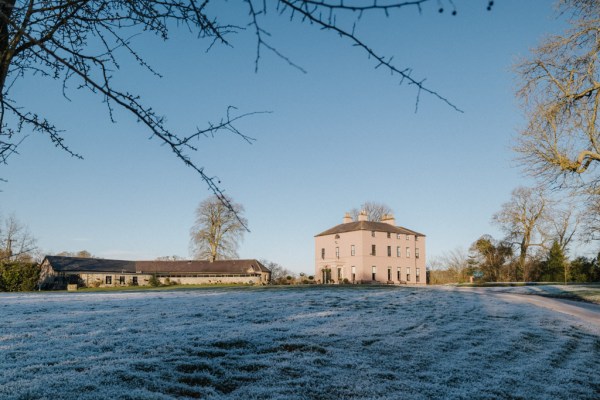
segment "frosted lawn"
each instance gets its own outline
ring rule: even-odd
[[[312,288],[230,288],[153,292],[0,294],[0,399],[90,399],[111,398],[132,399],[211,398],[261,399],[436,398],[600,398],[600,331],[570,316],[524,303],[507,302],[498,297],[447,289],[417,288],[316,287]]]

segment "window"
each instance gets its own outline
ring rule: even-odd
[[[376,255],[376,245],[373,244],[372,247],[371,255],[374,256]]]
[[[356,278],[356,267],[354,266],[351,267],[352,278],[352,282],[354,283]]]
[[[397,236],[397,239],[401,239],[401,234],[399,233],[395,236]]]
[[[415,258],[419,258],[419,248],[415,248]]]
[[[400,281],[401,281],[401,269],[399,266],[397,269],[397,280]]]
[[[391,257],[391,246],[387,246],[387,253],[388,257]]]
[[[375,281],[376,279],[376,266],[372,266],[372,280]]]
[[[375,237],[375,231],[371,231],[371,236],[374,237]]]
[[[390,281],[392,280],[392,272],[391,267],[388,267],[387,274],[387,280]]]
[[[105,283],[108,285],[112,284],[112,276],[106,276],[105,279]]]
[[[415,235],[415,241],[418,241],[419,239],[419,237]]]
[[[406,277],[406,281],[409,282],[410,280],[410,274],[407,274]]]
[[[397,246],[397,257],[401,257],[401,247],[399,246]]]
[[[387,237],[388,239],[391,238],[391,233],[389,232],[387,232]]]
[[[119,276],[119,283],[120,285],[124,285],[125,283],[125,276]]]
[[[338,284],[342,279],[342,269],[343,268],[339,267],[337,269],[337,274]]]
[[[410,258],[410,247],[406,247],[406,257],[409,258]]]
[[[410,240],[410,238],[408,234],[406,234],[406,240]]]
[[[340,235],[338,234],[336,234],[335,237],[335,239],[340,239]]]
[[[355,256],[355,245],[351,245],[351,256]]]
[[[420,268],[416,268],[415,272],[416,282],[420,282]]]
[[[335,250],[335,254],[337,259],[339,259],[339,247],[336,247]]]
[[[417,275],[416,278],[416,282],[419,283],[420,281],[420,276]]]
[[[321,250],[321,258],[324,259],[325,257],[325,250],[323,247]]]
[[[132,277],[132,285],[138,285],[138,278],[139,277],[136,276]]]

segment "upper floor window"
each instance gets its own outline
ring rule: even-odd
[[[417,277],[420,276],[420,268],[416,268],[415,270],[415,274]]]
[[[389,232],[387,232],[387,238],[391,238],[391,233]]]
[[[390,257],[391,257],[391,246],[387,246],[387,256]]]
[[[410,258],[410,247],[406,247],[406,257],[409,258]]]
[[[351,256],[355,256],[355,245],[351,245]]]
[[[340,239],[340,235],[338,234],[336,234],[335,237],[335,239]]]
[[[374,237],[375,237],[375,231],[371,231],[371,236]]]
[[[325,248],[322,248],[321,251],[321,258],[324,259],[325,257]]]
[[[415,258],[419,258],[420,254],[419,252],[419,248],[415,248]]]
[[[401,239],[401,234],[399,233],[395,236],[397,236],[397,239]]]
[[[418,241],[419,239],[419,237],[415,235],[415,241]]]
[[[337,259],[339,259],[339,247],[336,247],[335,250],[335,254]]]
[[[397,246],[397,257],[401,257],[401,247],[399,246]]]
[[[406,236],[406,240],[410,240],[410,237],[407,233]]]
[[[371,255],[374,256],[376,255],[376,245],[373,244],[372,246]]]

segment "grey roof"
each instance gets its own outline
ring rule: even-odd
[[[50,264],[55,271],[66,272],[121,272],[134,273],[136,270],[134,261],[120,260],[114,260],[91,258],[70,257],[60,256],[46,256],[45,258]]]
[[[360,230],[373,231],[386,232],[412,235],[424,237],[424,234],[399,226],[394,226],[387,223],[370,221],[357,221],[355,222],[343,223],[318,234],[314,236],[322,236],[347,232],[360,231]]]
[[[45,258],[56,272],[103,272],[126,273],[171,273],[226,274],[248,274],[264,272],[271,272],[266,267],[256,260],[220,260],[212,262],[195,260],[185,261],[132,261],[89,258],[54,256],[46,256]]]

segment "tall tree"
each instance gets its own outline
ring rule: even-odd
[[[194,258],[208,260],[212,262],[216,260],[238,258],[237,249],[239,244],[243,239],[247,224],[247,220],[243,217],[244,209],[242,205],[234,202],[231,198],[227,197],[228,204],[230,204],[231,208],[223,204],[217,196],[211,196],[200,203],[196,210],[196,218],[195,223],[191,230],[191,245],[192,253]]]
[[[27,226],[20,222],[13,213],[10,216],[0,221],[0,261],[31,261],[34,257],[34,253],[37,249],[37,242],[30,232]]]
[[[531,247],[540,247],[544,245],[545,236],[545,225],[547,222],[550,206],[550,202],[542,188],[535,188],[519,187],[512,191],[511,201],[503,204],[500,211],[495,214],[492,219],[503,230],[506,235],[506,241],[516,246],[519,251],[519,273],[522,273],[524,281],[530,280],[531,278],[527,264],[528,253]]]
[[[389,215],[393,213],[392,209],[387,205],[383,203],[376,202],[370,201],[365,201],[360,207],[360,209],[355,208],[350,211],[350,215],[354,221],[358,221],[358,216],[362,210],[366,212],[368,221],[373,221],[377,222],[381,221],[384,216]]]
[[[521,130],[515,149],[520,155],[520,159],[530,173],[547,180],[573,184],[595,193],[599,192],[600,176],[598,166],[600,159],[600,134],[598,122],[600,99],[600,72],[599,68],[600,36],[600,3],[596,0],[563,0],[559,2],[564,14],[570,15],[571,28],[563,35],[550,36],[540,46],[533,50],[530,58],[521,62],[516,69],[520,85],[517,95],[521,101],[527,118],[527,125]],[[570,179],[580,177],[585,179]]]

